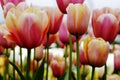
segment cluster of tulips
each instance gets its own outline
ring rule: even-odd
[[[120,80],[119,74],[120,70],[120,48],[119,44],[115,40],[116,36],[120,33],[120,9],[114,9],[107,7],[100,9],[96,9],[92,11],[91,23],[89,25],[90,19],[90,11],[86,4],[84,4],[84,0],[56,0],[57,7],[45,7],[30,5],[26,4],[25,0],[0,0],[3,11],[5,22],[0,25],[0,80]],[[114,69],[110,74],[109,71],[108,66],[106,62],[111,53],[114,57]],[[104,67],[100,71],[96,71],[96,67],[99,68]],[[57,54],[59,51],[59,49],[62,49],[62,57],[61,54]],[[27,55],[25,55],[24,48],[27,52]],[[56,51],[49,52],[54,49]],[[55,43],[55,46],[50,46]],[[17,46],[17,51],[15,50]],[[23,59],[23,54],[25,56]],[[56,53],[56,55],[53,54]],[[11,58],[12,55],[12,60]]]

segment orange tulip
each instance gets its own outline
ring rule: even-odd
[[[6,17],[6,22],[7,28],[10,34],[6,35],[6,39],[7,38],[12,41],[14,42],[21,47],[23,47],[29,49],[34,48],[40,45],[42,42],[44,38],[47,33],[49,26],[49,18],[46,12],[45,12],[34,7],[34,8],[32,7],[30,7],[22,11],[18,10],[20,9],[14,8],[10,9]]]
[[[101,38],[86,38],[84,41],[84,46],[83,44],[84,50],[84,55],[85,59],[88,63],[90,65],[94,67],[100,67],[104,65],[105,65],[108,55],[109,51],[109,44],[106,42]]]
[[[67,8],[67,14],[68,14],[67,18],[68,22],[67,20],[68,28],[68,30],[70,33],[74,35],[79,34],[77,35],[82,35],[87,31],[90,15],[90,13],[88,7],[84,4],[70,4]]]
[[[113,42],[117,35],[119,28],[118,21],[119,23],[118,19],[117,14],[116,16],[117,12],[115,14],[115,10],[113,10],[109,8],[104,8],[99,10],[98,9],[93,11],[92,20],[92,24],[93,30],[95,37],[101,37],[105,40],[111,42]]]
[[[78,3],[83,3],[85,1],[83,0],[56,0],[58,6],[61,11],[61,12],[66,13],[66,10],[67,6],[71,3],[75,3],[73,4]]]

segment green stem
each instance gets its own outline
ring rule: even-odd
[[[65,51],[64,55],[65,59],[65,68],[66,70],[67,60],[68,53],[67,50],[67,43],[65,46]]]
[[[22,72],[22,48],[20,46],[20,66]]]
[[[33,62],[33,73],[32,76],[34,80],[35,74],[34,76],[35,64],[35,57],[36,49],[34,47],[34,51]]]
[[[80,80],[80,63],[79,50],[79,36],[80,35],[76,34],[76,50],[77,54],[76,52],[77,60],[77,80]]]
[[[21,80],[25,80],[23,74],[22,73],[15,64],[8,60],[9,61],[9,65],[10,63],[15,69],[19,75],[21,79]]]
[[[8,61],[6,64],[6,68],[5,73],[3,79],[4,80],[6,80],[7,75],[8,71]],[[7,57],[8,59],[8,48],[6,48],[6,53],[5,54]]]
[[[69,38],[70,42],[70,59],[69,57],[70,61],[69,72],[69,79],[67,80],[71,80],[72,70],[72,36],[70,34]]]
[[[49,62],[48,64],[49,56],[49,34],[47,34],[47,61],[46,74],[46,80],[48,80],[48,74]]]
[[[28,51],[27,57],[27,61],[26,72],[26,80],[30,80],[30,75],[29,77],[30,71],[30,63],[31,53],[31,49],[27,49]]]
[[[91,80],[95,80],[94,79],[95,67],[92,67],[92,73]]]
[[[105,64],[104,68],[105,66],[104,71],[103,80],[106,80],[107,74],[107,65]]]
[[[13,62],[15,65],[15,49],[14,47],[13,54]],[[13,80],[15,80],[15,69],[13,67]]]

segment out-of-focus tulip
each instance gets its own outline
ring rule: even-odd
[[[114,70],[115,72],[120,70],[120,50],[115,50],[113,51],[114,55]]]
[[[111,74],[113,75],[108,75],[107,78],[107,80],[120,80],[120,76],[117,74]]]
[[[3,76],[5,72],[6,68],[7,58],[4,56],[0,56],[0,75],[2,75]]]
[[[14,4],[16,7],[20,2],[24,2],[26,0],[0,0],[0,2],[3,9],[4,5],[5,5],[10,2]]]
[[[16,7],[13,3],[7,3],[4,7],[4,11],[3,9],[4,13],[4,17],[6,17],[7,13],[11,8],[15,8],[15,7],[21,11],[21,12],[25,10],[27,8],[28,8],[27,4],[24,2],[19,3]]]
[[[54,59],[53,59],[50,64],[50,65],[52,69],[53,75],[58,78],[62,76],[63,75],[65,71],[65,67],[64,58],[60,58],[58,57]]]
[[[56,0],[58,6],[61,11],[61,12],[66,13],[66,9],[69,4],[71,3],[75,4],[76,3],[83,3],[85,1],[83,0]]]
[[[104,9],[99,9],[101,10],[97,9],[93,11],[92,20],[92,24],[93,30],[95,37],[101,37],[105,40],[111,42],[113,42],[117,35],[119,28],[119,24],[118,26],[119,21],[117,16],[116,15],[115,10],[113,10],[109,8],[102,8]]]
[[[50,18],[50,24],[48,32],[48,34],[54,34],[58,32],[60,25],[62,21],[63,15],[59,10],[57,7],[47,7],[43,8],[48,14]]]
[[[82,35],[87,31],[90,15],[90,13],[88,7],[84,4],[70,4],[67,8],[67,12],[68,16],[67,14],[67,20],[68,30],[71,34],[76,35],[77,34],[78,35]]]
[[[36,48],[35,49],[36,53],[35,51],[35,58],[38,62],[39,61],[43,58],[44,58],[45,55],[43,51],[44,50],[44,46],[42,45]]]
[[[84,49],[84,55],[85,59],[88,63],[90,65],[94,67],[100,67],[104,65],[105,65],[108,55],[109,51],[109,44],[101,38],[86,38],[84,41],[83,47]]]
[[[14,47],[14,43],[10,41],[5,38],[4,39],[4,35],[8,34],[9,33],[6,28],[6,25],[1,25],[0,28],[0,45],[4,47],[5,48],[13,48]]]
[[[57,38],[57,35],[56,34],[53,34],[53,35],[49,35],[49,46],[56,41]],[[43,44],[45,47],[47,47],[47,39],[46,39],[47,37],[45,37],[44,41],[43,41]],[[47,35],[46,35],[47,36]]]
[[[67,16],[64,15],[63,20],[60,27],[58,34],[60,41],[65,44],[69,44],[69,37],[70,33],[68,32],[67,25]],[[72,42],[75,42],[76,40],[75,36],[72,36]]]
[[[9,10],[7,15],[6,18],[6,22],[7,28],[10,34],[6,35],[5,37],[10,40],[14,42],[21,47],[29,49],[34,48],[40,45],[41,45],[41,42],[42,44],[44,38],[47,33],[49,26],[49,18],[46,12],[38,9],[34,7],[34,8],[32,7],[30,7],[21,12],[19,9],[15,8],[13,8]]]

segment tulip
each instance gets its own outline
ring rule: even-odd
[[[14,43],[4,38],[4,35],[9,33],[6,29],[6,25],[1,25],[0,28],[0,45],[4,47],[5,48],[12,48],[13,50],[14,44]]]
[[[24,2],[26,0],[0,0],[0,2],[3,9],[5,7],[3,6],[10,2],[14,4],[16,7],[20,2]]]
[[[63,76],[63,75],[65,71],[65,67],[64,58],[62,58],[56,57],[58,58],[54,58],[51,62],[50,64],[53,74],[53,76],[58,78],[62,76]]]
[[[67,8],[67,21],[68,29],[69,33],[76,36],[76,49],[77,63],[77,80],[81,79],[80,78],[79,75],[80,77],[80,72],[79,67],[80,69],[79,60],[79,36],[83,35],[87,30],[88,26],[89,18],[90,18],[90,14],[89,10],[87,6],[83,4],[69,4],[69,6]]]
[[[75,3],[73,4],[78,3],[83,3],[85,1],[83,0],[56,0],[58,6],[61,11],[61,12],[66,13],[66,10],[67,6],[71,3]]]
[[[117,35],[119,28],[119,24],[117,23],[119,23],[118,19],[119,19],[116,14],[118,14],[114,12],[116,11],[109,8],[104,8],[100,10],[97,9],[93,11],[92,18],[92,24],[93,30],[95,37],[100,37],[107,41],[111,42],[109,43],[113,42]]]
[[[67,19],[68,31],[73,35],[77,35],[75,34],[79,35],[83,35],[87,30],[90,16],[90,13],[88,7],[84,4],[77,4],[73,5],[75,4],[70,4],[67,8],[67,15],[68,13]]]
[[[36,50],[35,55],[35,60],[39,61],[43,58],[44,58],[45,55],[43,51],[44,50],[44,46],[42,45],[40,46],[35,48],[35,52]]]
[[[113,51],[114,55],[114,71],[116,72],[120,70],[120,50],[115,50]]]
[[[12,41],[14,42],[21,47],[29,49],[34,48],[40,45],[41,45],[42,42],[47,32],[49,27],[48,28],[49,24],[49,18],[46,12],[40,10],[35,8],[30,7],[26,9],[22,12],[19,10],[14,8],[10,10],[9,11],[6,17],[6,22],[7,28],[10,34],[6,35],[6,39],[7,38]]]
[[[88,64],[94,67],[102,67],[106,62],[108,56],[109,50],[109,44],[101,38],[86,38],[84,41],[84,46],[83,44],[84,50],[85,61],[86,59],[88,63]]]
[[[58,8],[54,7],[45,7],[45,9],[44,9],[48,14],[50,18],[50,24],[48,32],[48,34],[54,34],[58,32],[60,25],[62,21],[63,15],[59,10]]]
[[[60,41],[65,44],[69,44],[69,37],[70,33],[68,32],[67,25],[67,18],[68,17],[64,16],[63,20],[60,26],[60,28],[58,34]],[[76,40],[75,36],[72,36],[72,42],[75,42]]]

